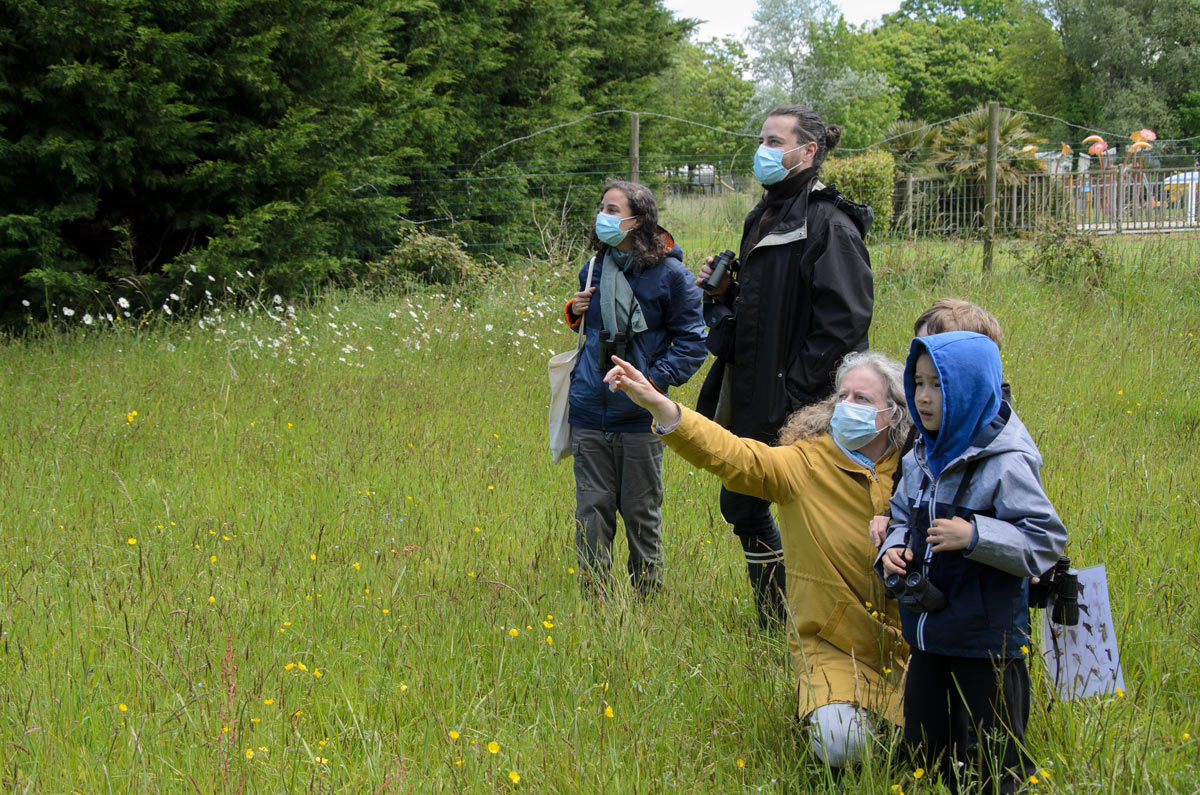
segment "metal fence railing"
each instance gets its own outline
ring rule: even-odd
[[[1116,168],[1052,174],[1045,171],[1009,173],[1007,184],[1002,183],[997,190],[996,231],[1003,234],[1030,233],[1052,222],[1073,224],[1078,231],[1097,234],[1199,230],[1200,170]],[[942,176],[916,176],[901,174],[896,181],[892,233],[907,237],[936,236],[972,236],[982,231],[985,202],[984,184],[973,181],[958,181]]]

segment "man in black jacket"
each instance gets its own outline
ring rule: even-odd
[[[826,126],[813,110],[797,104],[774,108],[763,123],[753,169],[767,193],[745,219],[736,278],[727,278],[705,296],[705,316],[710,329],[708,347],[717,357],[702,386],[697,409],[742,436],[773,443],[789,414],[830,394],[837,364],[849,352],[867,349],[873,301],[873,285],[868,253],[863,240],[875,216],[870,207],[849,201],[834,188],[821,184],[817,174],[827,154],[837,146],[842,130],[836,125]],[[783,618],[785,577],[779,534],[767,502],[721,488],[720,502],[722,514],[742,543],[760,620],[763,626]],[[711,259],[700,270],[700,283],[711,274]]]

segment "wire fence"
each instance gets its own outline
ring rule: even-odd
[[[430,232],[457,237],[470,252],[504,261],[513,257],[545,256],[570,229],[575,237],[590,224],[603,184],[610,178],[632,179],[650,187],[661,202],[732,193],[757,194],[762,188],[752,175],[752,148],[741,135],[730,147],[735,153],[567,159],[487,162],[425,166],[402,173],[400,192],[409,207],[405,220]],[[1098,148],[1092,138],[1062,144],[1061,151],[1038,152],[1036,146],[997,159],[996,233],[1003,235],[1035,233],[1049,225],[1068,225],[1083,233],[1169,232],[1200,229],[1200,165],[1193,140],[1159,141],[1149,150],[1126,141]],[[906,238],[979,236],[985,224],[987,162],[979,144],[940,145],[906,152],[893,142],[881,142],[880,148],[897,154],[890,228],[876,228],[874,234]]]

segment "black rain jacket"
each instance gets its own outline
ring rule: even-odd
[[[837,365],[848,352],[866,350],[873,305],[873,282],[868,253],[863,240],[875,218],[871,207],[848,200],[836,188],[815,181],[809,190],[802,190],[784,205],[772,229],[747,251],[748,240],[765,208],[762,201],[745,218],[739,271],[735,282],[720,301],[705,301],[705,318],[710,328],[709,349],[718,356],[704,380],[697,406],[699,413],[715,418],[726,368],[731,368],[731,432],[772,444],[787,417],[793,412],[830,394]]]

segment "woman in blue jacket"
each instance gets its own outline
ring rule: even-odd
[[[652,193],[640,184],[611,180],[603,190],[590,241],[595,253],[591,284],[583,284],[589,271],[586,264],[579,273],[580,289],[565,306],[566,321],[575,330],[585,317],[585,343],[572,374],[569,401],[577,501],[575,542],[585,589],[602,591],[607,587],[618,510],[624,522],[629,549],[628,572],[632,584],[643,597],[661,586],[663,559],[661,538],[662,468],[663,444],[651,431],[651,416],[622,393],[611,393],[602,381],[614,354],[634,363],[664,395],[670,386],[683,384],[696,372],[706,357],[700,292],[693,275],[683,266],[681,249],[658,223],[658,209]]]

